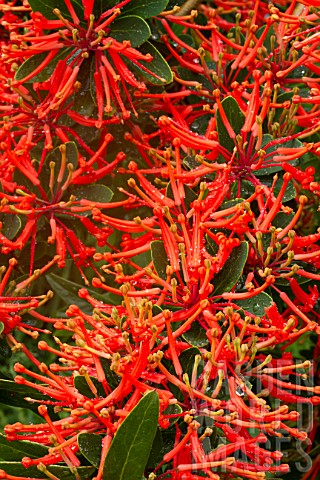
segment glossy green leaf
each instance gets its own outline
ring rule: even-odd
[[[159,400],[157,392],[153,391],[146,394],[139,402],[125,419],[116,433],[109,449],[106,457],[103,474],[103,480],[135,480],[140,479],[143,475],[156,433],[157,429],[159,410]]]
[[[160,428],[158,427],[156,431],[156,434],[154,438],[150,453],[147,462],[146,468],[155,468],[160,462],[162,458],[161,454],[161,450],[163,446],[162,435]],[[142,478],[145,479],[144,475]]]
[[[262,292],[255,296],[248,299],[235,301],[236,304],[243,309],[257,316],[262,316],[266,314],[264,309],[271,306],[272,300],[271,296],[264,292]]]
[[[34,403],[26,401],[24,397],[29,397],[35,399],[45,399],[46,397],[34,389],[26,386],[17,384],[13,380],[0,379],[0,404],[7,405],[11,407],[18,407],[27,409],[32,411],[36,413],[38,412],[38,403]],[[12,354],[10,349],[10,354],[5,358],[7,358]]]
[[[111,360],[105,359],[107,358],[100,357],[100,361],[105,374],[106,379],[110,388],[113,390],[119,385],[120,381],[120,377],[110,368],[111,364]]]
[[[54,148],[51,152],[49,152],[45,159],[45,161],[39,177],[42,187],[49,192],[49,185],[51,172],[50,167],[51,162],[54,162],[55,166],[54,171],[53,194],[56,194],[68,177],[69,171],[67,167],[68,164],[72,164],[74,171],[78,165],[78,152],[77,145],[73,142],[68,142],[65,144],[66,148],[66,165],[64,171],[61,183],[58,184],[57,181],[61,166],[62,160],[61,151],[60,153],[59,147]]]
[[[287,202],[295,198],[297,193],[295,188],[292,182],[290,181],[287,186],[282,200],[283,203]],[[278,180],[275,185],[274,192],[275,196],[278,196],[279,193],[283,183],[283,179],[282,178]]]
[[[248,242],[242,242],[239,246],[234,248],[231,253],[220,272],[216,275],[213,280],[214,290],[214,295],[219,295],[225,292],[229,292],[233,286],[237,283],[243,271],[248,255],[249,249]]]
[[[82,310],[86,313],[92,313],[93,306],[83,299],[79,298],[78,293],[79,289],[83,288],[83,285],[76,283],[59,276],[55,274],[50,274],[45,277],[53,291],[68,305],[75,304]],[[114,300],[112,295],[108,293],[101,294],[96,290],[87,286],[86,288],[88,291],[97,301],[96,307],[99,308],[100,302],[115,304]]]
[[[38,458],[44,456],[48,454],[48,448],[38,443],[27,441],[11,441],[9,442],[3,434],[0,434],[0,457],[4,460],[11,462],[16,462],[21,461],[23,457],[27,456],[31,458]]]
[[[30,387],[16,383],[14,381],[1,378],[0,381],[0,399],[2,403],[8,404],[6,402],[2,402],[4,398],[4,392],[7,392],[9,397],[20,396],[27,397],[31,397],[35,399],[42,399],[47,398],[36,390]],[[20,406],[18,400],[16,403],[15,401],[11,404],[14,406]]]
[[[60,49],[48,65],[43,68],[39,73],[25,81],[24,83],[44,82],[50,78],[56,67],[59,61],[64,59],[72,52],[73,48],[64,48]],[[15,75],[15,80],[20,81],[22,80],[34,71],[47,57],[49,55],[48,52],[42,52],[44,53],[37,54],[30,57],[20,66]]]
[[[77,390],[83,395],[89,398],[95,398],[94,394],[91,390],[84,376],[82,375],[76,375],[74,378],[74,385]],[[94,377],[90,377],[91,380],[94,386],[96,387],[98,396],[103,397],[105,396],[105,392],[102,386],[98,380]]]
[[[140,53],[147,54],[149,53],[152,57],[151,62],[143,61],[138,62],[150,71],[148,72],[139,67],[131,67],[133,68],[141,73],[143,79],[155,85],[164,85],[172,82],[173,78],[172,76],[172,72],[168,64],[159,51],[149,42],[145,42],[139,49]],[[152,75],[153,72],[156,76]]]
[[[64,0],[56,0],[53,2],[50,0],[28,0],[29,5],[34,12],[40,12],[48,19],[54,20],[58,20],[58,17],[52,12],[55,8],[59,9],[64,18],[68,20],[72,21],[72,18]],[[83,17],[83,8],[81,0],[72,0],[72,4],[79,18],[82,19]]]
[[[183,351],[179,357],[179,360],[182,367],[183,373],[187,373],[189,377],[190,381],[191,381],[192,372],[194,367],[195,359],[196,354],[201,356],[201,353],[199,349],[195,347],[191,347]],[[198,372],[198,376],[200,375],[203,369],[203,364],[201,365],[199,364],[197,372]]]
[[[182,413],[182,408],[177,404],[171,404],[163,411],[163,415],[178,415]],[[177,421],[178,422],[181,417],[178,416],[176,417],[169,418],[170,426],[174,425]]]
[[[4,323],[0,321],[0,335],[3,331],[4,329]]]
[[[289,140],[289,141],[267,147],[267,145],[275,140],[270,134],[263,134],[261,148],[266,151],[268,162],[274,157],[271,155],[274,151],[274,155],[277,155],[277,148],[298,148],[302,146],[302,142],[297,139]],[[259,177],[273,174],[277,172],[282,171],[282,166],[276,166],[274,167],[264,168],[254,171],[254,175]],[[294,161],[289,163],[294,165],[298,162]]]
[[[124,41],[129,40],[132,46],[136,48],[142,45],[150,37],[151,33],[149,26],[145,20],[138,16],[135,15],[121,16],[113,22],[112,21],[110,36],[120,42]]]
[[[87,433],[80,433],[78,436],[78,445],[81,453],[94,467],[98,468],[100,463],[101,454],[102,446],[102,438],[100,435]]]
[[[193,322],[190,329],[183,334],[182,337],[191,345],[195,347],[202,347],[206,346],[209,342],[208,338],[207,337],[205,329],[197,322]]]
[[[79,92],[75,95],[74,102],[72,110],[76,111],[79,114],[87,118],[94,117],[96,114],[96,89],[94,79],[95,63],[95,59],[93,54],[88,58],[84,60],[80,68],[77,78],[81,85]]]
[[[168,0],[131,0],[131,2],[123,7],[121,12],[126,15],[129,14],[133,15],[137,15],[143,18],[149,18],[157,15],[164,11],[168,3]]]
[[[93,202],[97,202],[108,203],[110,202],[113,196],[112,190],[108,187],[102,184],[90,184],[86,185],[82,185],[77,187],[72,190],[72,194],[75,195],[76,199],[79,200],[84,199],[89,200]]]
[[[166,269],[169,264],[169,262],[167,254],[164,246],[164,242],[156,240],[157,241],[152,241],[150,245],[151,247],[151,256],[153,263],[156,272],[160,278],[166,279],[167,275],[166,274]]]
[[[26,480],[31,477],[44,479],[44,474],[38,470],[36,466],[32,466],[27,469],[22,466],[21,462],[0,462],[0,470],[3,470],[10,475],[20,477],[26,478]],[[52,465],[47,467],[48,471],[52,474],[56,476],[60,480],[75,480],[74,472],[73,474],[69,468],[65,466]],[[95,468],[90,466],[77,467],[77,472],[80,478],[87,479],[92,478]]]
[[[235,134],[239,134],[244,124],[245,118],[238,104],[234,98],[230,96],[224,98],[221,103],[227,118]],[[230,137],[218,110],[217,111],[217,125],[218,137],[220,145],[227,149],[230,153],[233,151],[235,145],[234,141]]]
[[[12,240],[18,233],[22,226],[20,218],[18,215],[6,214],[8,215],[0,215],[0,218],[2,223],[2,227],[1,232],[10,240]]]

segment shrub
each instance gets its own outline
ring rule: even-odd
[[[320,402],[317,365],[319,354],[319,328],[320,232],[318,222],[320,128],[319,1],[220,1],[58,0],[53,4],[39,0],[0,0],[1,24],[0,96],[1,264],[1,319],[0,354],[3,359],[0,402],[23,408],[22,419],[13,413],[0,438],[0,479],[128,480],[267,479],[286,475],[291,470],[291,479],[316,480],[320,470],[316,407]]]

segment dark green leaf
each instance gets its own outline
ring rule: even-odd
[[[10,240],[12,240],[18,233],[21,228],[21,221],[19,216],[17,215],[7,214],[9,215],[3,215],[1,219],[2,224],[2,228],[1,232]]]
[[[113,196],[112,190],[106,186],[101,184],[90,184],[84,185],[79,186],[72,190],[72,194],[76,197],[77,200],[85,199],[94,202],[109,203]]]
[[[157,393],[153,391],[144,396],[125,419],[117,431],[109,449],[106,457],[103,474],[103,480],[136,480],[141,478],[145,469],[157,428],[159,411],[159,399]]]
[[[177,404],[171,404],[163,411],[163,415],[170,415],[175,414],[177,415],[182,413],[182,408]],[[181,417],[177,416],[178,417],[169,418],[169,421],[171,426],[175,424]]]
[[[185,200],[184,200],[187,211],[188,209],[189,211],[191,203],[198,198],[197,194],[190,188],[186,185],[184,185],[185,196]],[[171,185],[171,182],[169,182],[166,191],[166,196],[174,200],[174,197]]]
[[[214,290],[214,295],[219,295],[225,292],[229,292],[233,286],[237,283],[243,271],[248,255],[249,249],[248,242],[241,242],[240,246],[234,248],[231,253],[220,272],[215,276],[213,280]]]
[[[183,164],[190,170],[192,170],[198,167],[199,167],[200,164],[199,163],[194,156],[186,155],[183,160]]]
[[[82,310],[87,313],[92,313],[93,306],[83,299],[79,298],[78,293],[79,289],[83,288],[83,285],[76,283],[59,276],[55,274],[50,274],[45,277],[51,287],[57,296],[58,295],[68,306],[72,303],[76,304]],[[115,304],[114,300],[111,294],[107,293],[103,294],[98,293],[95,289],[89,287],[85,287],[88,291],[97,301],[96,307],[99,308],[100,302]]]
[[[295,198],[296,196],[296,190],[292,182],[290,181],[287,186],[283,197],[282,202],[287,202]],[[275,196],[279,196],[278,195],[283,184],[283,179],[279,179],[276,183],[275,185],[274,192]]]
[[[0,336],[0,356],[4,357],[5,358],[10,358],[12,354],[12,353],[11,349],[6,340],[5,336]],[[5,325],[1,322],[1,323],[3,326]],[[3,330],[4,329],[0,330],[3,331]]]
[[[77,390],[83,395],[84,395],[89,398],[95,398],[95,396],[91,390],[84,376],[82,375],[76,375],[74,378],[74,385]],[[101,397],[105,396],[105,392],[102,386],[98,380],[94,377],[90,377],[91,380],[97,390],[97,395]]]
[[[17,462],[21,461],[23,457],[27,456],[31,458],[38,458],[44,456],[48,454],[48,448],[38,443],[27,441],[11,441],[9,442],[3,434],[0,434],[0,457],[4,460],[11,462]]]
[[[221,103],[227,118],[235,134],[239,134],[244,124],[245,118],[238,104],[234,98],[228,95]],[[217,111],[217,127],[219,142],[222,146],[226,148],[229,152],[233,152],[235,145],[234,141],[230,137],[218,110]]]
[[[215,256],[218,252],[219,248],[217,244],[210,236],[206,234],[205,236],[206,240],[206,248],[209,253],[213,256]]]
[[[291,213],[287,214],[283,212],[279,212],[275,217],[272,222],[272,225],[276,227],[277,228],[284,228],[289,224],[293,217],[294,216],[293,213]]]
[[[150,37],[151,33],[149,26],[146,21],[138,16],[132,15],[122,16],[114,21],[111,25],[111,29],[110,36],[120,42],[127,40],[129,40],[132,46],[136,48],[142,45]]]
[[[100,435],[87,433],[80,433],[78,436],[78,445],[81,453],[94,467],[98,468],[100,463],[101,454],[102,446],[102,438]]]
[[[194,367],[195,359],[196,354],[201,356],[201,353],[199,349],[195,347],[192,347],[187,349],[183,351],[179,357],[179,360],[183,370],[183,373],[187,373],[189,377],[190,381],[191,381],[192,372]],[[199,365],[198,368],[197,373],[198,371],[198,376],[200,375],[203,369],[203,365]]]
[[[4,323],[0,321],[0,335],[3,331],[4,329]]]
[[[52,12],[55,8],[59,9],[63,17],[72,22],[72,18],[64,0],[56,0],[53,2],[50,0],[28,0],[29,5],[34,12],[40,12],[48,19],[54,20],[58,20],[58,17]],[[83,18],[83,8],[81,0],[72,0],[72,4],[80,20]]]
[[[195,347],[202,347],[206,346],[209,342],[208,338],[207,338],[205,329],[197,322],[193,322],[191,328],[182,335],[183,338],[191,345]]]
[[[247,311],[255,315],[260,317],[266,314],[264,308],[270,307],[272,303],[272,299],[266,292],[262,292],[255,296],[248,299],[235,301],[235,303],[241,307],[242,309]]]
[[[166,274],[166,268],[169,263],[170,263],[168,259],[166,251],[164,246],[164,242],[160,241],[152,241],[150,245],[151,247],[151,256],[153,263],[156,272],[160,278],[166,279],[167,275]]]
[[[284,148],[298,148],[302,146],[302,143],[297,139],[290,140],[286,142],[280,144],[276,144],[269,147],[266,146],[271,142],[275,140],[270,134],[263,134],[261,148],[266,151],[268,161],[272,160],[272,151],[276,156],[276,151],[279,147]],[[274,167],[264,168],[254,171],[254,175],[260,177],[266,175],[270,175],[282,170],[282,166],[276,166]],[[296,165],[296,161],[290,163],[293,165]]]
[[[81,85],[79,92],[75,95],[74,102],[72,110],[76,111],[79,114],[87,118],[91,117],[95,115],[96,103],[96,89],[94,79],[95,61],[94,54],[88,57],[90,58],[85,59],[81,65],[77,79]]]
[[[120,382],[120,378],[114,371],[110,369],[111,364],[111,360],[105,359],[107,358],[100,357],[100,361],[106,377],[108,384],[112,390],[116,388],[119,384]]]
[[[168,0],[131,0],[130,4],[125,5],[122,10],[122,14],[126,14],[137,15],[143,18],[147,18],[158,15],[160,13],[165,10],[166,6],[167,6]]]
[[[148,73],[139,67],[135,67],[142,75],[144,79],[151,83],[155,85],[162,85],[167,84],[172,82],[172,72],[168,64],[158,50],[149,42],[145,42],[139,49],[141,53],[145,54],[149,53],[152,57],[151,62],[143,61],[138,62],[142,65],[152,73]],[[154,73],[157,77],[151,74]]]
[[[0,379],[0,403],[14,407],[19,407],[32,410],[37,413],[38,404],[26,401],[24,397],[28,397],[36,399],[45,399],[46,397],[34,389],[26,386],[17,384],[13,380]]]
[[[42,187],[48,190],[49,192],[50,173],[51,175],[50,164],[53,161],[55,165],[54,172],[54,181],[53,194],[56,194],[57,192],[64,183],[68,177],[69,171],[67,167],[68,163],[72,164],[74,171],[78,165],[78,152],[77,145],[73,142],[68,142],[65,144],[66,148],[66,163],[61,183],[58,184],[57,181],[60,170],[62,159],[61,153],[58,147],[53,149],[46,157],[45,162],[42,169],[39,177],[41,182]]]
[[[10,475],[20,477],[28,478],[30,477],[43,479],[45,474],[39,471],[36,466],[32,466],[27,469],[22,466],[21,462],[0,462],[0,470],[3,470]],[[54,475],[61,480],[75,480],[75,477],[68,467],[55,465],[57,466],[47,466],[48,471]],[[77,471],[80,478],[87,479],[92,478],[95,468],[90,466],[86,466],[82,467],[78,467]]]
[[[64,48],[59,50],[55,56],[48,65],[43,68],[39,73],[25,81],[25,83],[44,82],[50,78],[56,67],[59,61],[64,59],[72,52],[72,48]],[[15,80],[22,80],[34,71],[48,56],[48,52],[44,52],[39,54],[34,55],[29,58],[20,66],[15,75]]]
[[[318,338],[316,332],[307,332],[301,336],[292,343],[286,347],[286,352],[291,352],[295,359],[304,359],[309,358],[310,352],[313,352]]]
[[[147,463],[146,467],[149,468],[155,468],[162,458],[161,454],[161,450],[163,446],[162,436],[160,428],[158,427],[156,431],[156,434],[154,438],[152,446]],[[145,478],[144,476],[143,479]]]

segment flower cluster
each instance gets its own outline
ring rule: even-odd
[[[0,462],[0,478],[11,480],[36,479],[156,479],[191,480],[264,479],[284,476],[298,464],[286,463],[285,442],[313,462],[298,479],[316,480],[320,466],[317,450],[317,408],[320,403],[318,380],[319,340],[320,234],[319,224],[320,168],[319,1],[233,1],[187,2],[126,0],[118,2],[58,0],[56,8],[37,0],[0,2],[1,41],[0,82],[0,256],[2,264],[0,356],[4,343],[11,352],[22,351],[26,359],[14,364],[15,378],[0,380],[0,389],[11,388],[43,418],[38,422],[10,422],[4,429],[5,437],[16,453]]]

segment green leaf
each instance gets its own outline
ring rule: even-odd
[[[98,468],[100,463],[102,446],[102,438],[100,435],[87,433],[80,433],[78,436],[78,445],[81,453],[94,467]]]
[[[0,336],[0,356],[4,357],[5,358],[10,358],[12,354],[12,351],[6,340],[5,336]],[[4,325],[1,321],[1,323],[3,326],[4,328]],[[1,331],[2,333],[3,329],[3,327]],[[1,398],[0,400],[1,402]]]
[[[43,14],[47,19],[58,20],[58,17],[52,12],[55,8],[59,9],[63,17],[73,22],[72,18],[64,0],[56,0],[53,2],[50,0],[28,0],[29,5],[34,12],[39,12]],[[83,16],[83,11],[84,11],[81,0],[72,0],[72,4],[78,16],[81,20]]]
[[[261,293],[253,297],[243,300],[238,300],[234,302],[243,309],[255,315],[260,317],[266,314],[264,308],[270,307],[273,301],[270,295],[262,291]]]
[[[72,164],[74,171],[78,165],[78,151],[77,146],[74,141],[65,143],[66,149],[66,163],[62,180],[60,184],[57,183],[58,176],[59,174],[62,161],[61,153],[58,146],[55,148],[46,156],[44,164],[39,177],[42,187],[47,189],[49,192],[49,185],[51,172],[50,165],[51,162],[54,162],[55,166],[54,170],[53,195],[55,195],[60,188],[68,178],[69,171],[67,167],[68,163]]]
[[[58,50],[56,54],[49,64],[42,69],[39,73],[25,81],[25,83],[44,82],[50,78],[54,71],[59,61],[64,59],[72,52],[73,48],[64,48],[59,50]],[[37,69],[40,65],[47,57],[49,55],[47,51],[42,53],[33,55],[29,58],[20,66],[15,75],[15,80],[17,81],[22,80]],[[71,58],[67,62],[69,65]]]
[[[76,283],[59,276],[55,274],[50,274],[46,276],[46,279],[53,290],[67,305],[75,304],[82,310],[86,313],[92,313],[93,306],[83,299],[79,298],[78,292],[83,286],[83,285]],[[97,301],[97,309],[100,302],[115,304],[114,300],[112,295],[108,293],[102,294],[97,293],[95,289],[89,287],[85,287],[88,291]]]
[[[297,193],[295,188],[292,182],[290,181],[287,186],[283,197],[282,202],[287,202],[295,198]],[[281,177],[276,183],[274,189],[274,193],[277,197],[283,184],[283,180]]]
[[[83,395],[84,395],[89,398],[95,398],[95,396],[91,390],[84,376],[82,375],[76,375],[74,378],[74,385],[77,390]],[[102,386],[98,380],[94,377],[89,376],[91,377],[90,378],[97,390],[97,395],[101,397],[105,397],[105,392]]]
[[[199,349],[195,347],[191,347],[183,351],[179,357],[179,360],[183,370],[183,373],[187,373],[189,377],[190,381],[191,379],[192,373],[195,361],[195,357],[196,355],[200,355],[201,357],[201,353]],[[198,369],[198,376],[200,375],[203,369],[203,365],[199,364]]]
[[[0,335],[3,331],[4,329],[4,323],[0,321]]]
[[[190,188],[186,185],[184,185],[185,197],[184,202],[187,210],[191,209],[190,208],[191,203],[198,198],[197,194]],[[169,182],[166,191],[166,196],[174,200],[174,197],[172,189],[171,182]]]
[[[48,448],[38,443],[27,441],[11,441],[9,442],[3,434],[0,434],[0,455],[2,459],[10,462],[17,461],[15,462],[21,461],[23,457],[27,456],[31,458],[38,458],[44,456],[48,454]]]
[[[164,11],[168,3],[168,0],[131,0],[130,4],[125,5],[122,10],[122,14],[130,14],[137,15],[143,18],[149,18],[157,15]]]
[[[193,322],[190,329],[183,334],[182,337],[191,345],[195,347],[202,347],[206,346],[209,342],[208,338],[207,338],[205,329],[197,322]]]
[[[122,16],[112,22],[110,36],[120,42],[127,40],[131,42],[132,47],[138,47],[142,45],[151,36],[151,31],[147,22],[138,16],[132,15]]]
[[[38,470],[36,466],[32,466],[27,469],[22,466],[21,462],[0,462],[0,470],[4,470],[8,474],[14,476],[26,478],[26,480],[31,477],[44,479],[44,474]],[[47,468],[50,473],[54,475],[61,480],[75,480],[74,472],[73,474],[68,467],[64,466],[59,466],[48,466]],[[90,466],[77,467],[77,472],[80,478],[87,479],[92,478],[95,468]]]
[[[168,64],[158,50],[149,42],[145,42],[139,49],[140,52],[144,54],[151,54],[152,58],[151,62],[143,61],[138,62],[151,72],[152,72],[161,78],[158,78],[138,67],[133,66],[133,68],[141,73],[144,79],[151,83],[155,85],[162,85],[166,84],[171,83],[173,79],[171,70]]]
[[[245,118],[238,104],[234,98],[228,95],[221,103],[227,118],[235,134],[239,134],[244,124]],[[220,145],[226,148],[229,152],[233,152],[235,145],[234,141],[230,137],[218,110],[217,111],[217,125],[218,137]]]
[[[286,352],[291,352],[295,359],[304,359],[309,358],[310,352],[313,352],[317,342],[318,338],[316,332],[307,332],[302,335],[292,343],[286,346]]]
[[[25,397],[30,397],[34,399],[43,399],[47,398],[36,390],[26,386],[17,384],[13,380],[0,379],[0,404],[8,405],[11,407],[19,407],[31,410],[37,413],[38,411],[38,404],[31,403],[25,400]]]
[[[144,396],[125,419],[117,431],[109,449],[106,457],[103,474],[103,480],[135,480],[140,479],[143,475],[156,433],[158,421],[159,409],[159,399],[156,392],[152,391]]]
[[[146,468],[155,468],[157,465],[161,460],[162,459],[161,450],[163,448],[163,444],[161,431],[159,427],[158,427],[156,431],[156,435],[155,435],[150,453],[147,462]],[[143,475],[142,479],[146,478]]]
[[[21,221],[19,216],[14,214],[9,214],[5,215],[0,216],[2,224],[2,233],[10,240],[12,240],[18,233],[21,228]]]
[[[270,134],[263,134],[261,148],[266,151],[268,162],[272,157],[271,153],[277,154],[276,152],[278,148],[298,148],[302,146],[302,142],[297,139],[290,140],[286,142],[280,144],[276,144],[266,148],[269,143],[275,140]],[[266,175],[270,175],[282,170],[282,166],[276,166],[274,167],[264,168],[254,171],[254,175],[260,177]],[[293,166],[298,162],[294,161],[290,162]]]
[[[108,384],[113,391],[119,384],[120,382],[120,377],[110,368],[111,364],[111,360],[105,359],[107,358],[100,357],[100,361],[106,377]]]
[[[164,246],[164,242],[162,241],[152,241],[150,245],[151,247],[151,256],[153,263],[156,272],[160,278],[166,279],[167,275],[166,274],[166,268],[169,263],[168,257]]]
[[[96,89],[94,80],[95,60],[94,55],[92,55],[83,61],[78,74],[77,79],[80,82],[81,86],[80,90],[74,98],[74,102],[72,110],[85,117],[91,117],[95,115],[96,103]]]
[[[249,249],[248,242],[242,242],[239,246],[234,248],[231,253],[220,272],[216,275],[213,280],[214,290],[213,295],[219,295],[225,292],[229,292],[233,286],[237,283],[243,271],[248,255]]]
[[[108,187],[102,184],[89,184],[87,185],[82,185],[77,187],[72,190],[72,194],[75,195],[77,201],[78,200],[85,199],[94,202],[109,203],[113,196],[112,190]]]
[[[182,408],[177,404],[171,404],[162,412],[164,416],[165,415],[174,414],[178,414],[182,413]],[[174,417],[176,418],[171,418],[169,419],[170,425],[171,426],[178,422],[181,417]]]

